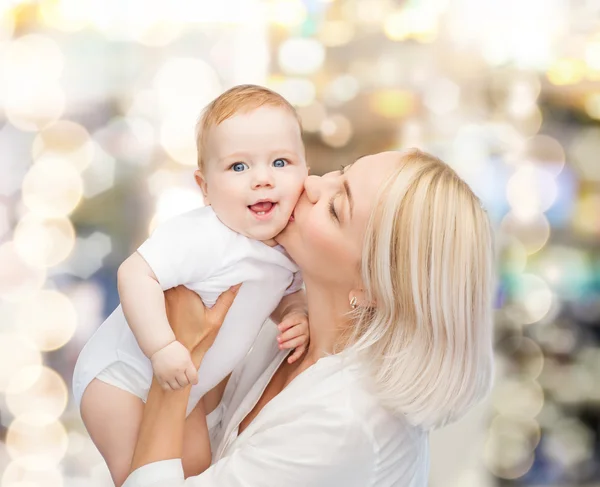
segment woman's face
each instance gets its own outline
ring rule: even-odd
[[[365,230],[376,200],[380,188],[398,165],[402,155],[398,152],[386,152],[363,157],[341,170],[328,173],[321,177],[309,176],[305,183],[305,189],[296,206],[292,220],[276,239],[287,251],[300,267],[305,279],[316,279],[326,282],[354,285],[360,277],[360,266]]]

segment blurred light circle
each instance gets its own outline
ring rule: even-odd
[[[539,107],[535,106],[531,112],[521,118],[517,119],[513,119],[512,122],[521,133],[525,136],[533,136],[538,133],[541,128],[543,122],[543,118],[542,113]]]
[[[387,118],[400,118],[412,113],[415,108],[416,103],[414,94],[410,91],[396,90],[390,89],[378,91],[371,95],[370,100],[371,109],[376,113]]]
[[[593,93],[586,96],[585,101],[585,109],[588,115],[593,119],[600,120],[600,93]]]
[[[554,177],[548,172],[536,166],[531,164],[518,168],[508,182],[507,187],[507,199],[512,208],[512,212],[521,219],[528,220],[549,209],[555,201],[557,194],[557,186]]]
[[[121,160],[140,165],[147,164],[151,161],[153,151],[155,144],[155,130],[151,123],[145,119],[140,117],[115,117],[105,126],[94,133],[93,137],[107,153]]]
[[[47,25],[65,32],[75,32],[84,28],[88,23],[86,5],[87,2],[83,2],[80,0],[44,0],[40,2],[39,11],[42,21]]]
[[[548,241],[550,234],[550,225],[545,215],[539,214],[530,219],[523,219],[513,212],[509,212],[503,219],[501,223],[502,230],[508,235],[513,236],[521,242],[529,255],[533,254],[540,250]]]
[[[301,38],[292,38],[283,42],[280,47],[278,56],[279,64],[284,73],[295,75],[304,75],[314,73],[322,67],[325,59],[325,50],[323,45],[315,39]]]
[[[267,12],[268,18],[273,24],[289,27],[300,25],[306,20],[307,16],[306,8],[303,2],[299,0],[271,0],[267,5],[268,10]]]
[[[506,379],[497,385],[492,393],[492,402],[495,408],[501,415],[513,418],[521,418],[530,419],[535,418],[542,408],[544,403],[544,393],[540,384],[533,380],[522,380]]]
[[[574,467],[583,462],[591,459],[593,455],[594,435],[587,426],[580,421],[574,418],[562,418],[545,434],[544,443],[542,447],[545,454],[560,465],[566,467]]]
[[[0,86],[5,83],[12,88],[18,88],[19,84],[28,91],[26,87],[36,84],[40,85],[57,81],[61,75],[64,67],[65,59],[58,44],[49,37],[37,34],[29,34],[13,40],[2,53],[3,70],[0,76]]]
[[[326,144],[335,147],[341,147],[347,144],[351,138],[353,133],[351,122],[345,117],[339,114],[327,117],[321,124],[320,130],[321,138]]]
[[[0,42],[10,39],[13,35],[15,26],[15,19],[12,14],[8,11],[2,12],[0,7]]]
[[[71,121],[64,120],[60,120],[43,130],[35,137],[32,147],[32,155],[34,159],[38,159],[47,153],[60,156],[63,160],[67,161],[75,167],[78,171],[82,171],[91,163],[94,153],[94,146],[88,131],[81,125]]]
[[[526,443],[530,451],[533,451],[539,444],[541,437],[541,427],[535,419],[523,418],[517,418],[501,416],[496,416],[493,420],[489,432],[490,436],[513,438],[520,442]]]
[[[57,217],[69,215],[76,207],[80,201],[83,193],[83,182],[77,169],[67,161],[54,157],[43,157],[33,165],[25,176],[22,185],[22,195],[25,206],[33,213],[48,217]]]
[[[158,199],[156,207],[156,213],[150,224],[149,234],[160,224],[175,216],[205,205],[199,191],[182,188],[171,188],[162,192]]]
[[[68,447],[68,436],[64,426],[59,421],[51,421],[48,415],[40,414],[28,414],[17,417],[9,426],[6,436],[6,443],[8,452],[11,458],[20,460],[34,471],[36,467],[42,469],[57,465],[63,459]]]
[[[581,130],[576,134],[570,147],[570,151],[571,157],[570,161],[582,178],[591,181],[600,182],[600,165],[598,162],[598,154],[600,154],[600,128],[594,127]]]
[[[0,333],[0,392],[5,391],[13,378],[21,369],[33,366],[41,366],[42,362],[42,358],[40,353],[33,344],[21,336],[14,334]]]
[[[161,145],[165,151],[174,161],[187,166],[197,166],[197,150],[195,132],[195,126],[197,117],[190,114],[189,110],[184,110],[180,112],[173,110],[169,115],[164,118],[160,128],[159,139]]]
[[[16,417],[22,417],[24,421],[34,413],[39,413],[36,417],[52,422],[56,421],[62,415],[66,408],[68,400],[68,388],[61,376],[55,371],[47,367],[36,367],[41,370],[31,370],[36,368],[29,367],[20,370],[11,381],[6,391],[6,403],[9,411]]]
[[[394,12],[386,17],[383,24],[385,34],[390,40],[397,41],[402,41],[411,38],[421,42],[431,42],[436,38],[437,32],[437,17],[424,9],[406,7],[401,10]]]
[[[526,378],[533,380],[537,379],[540,375],[544,367],[544,355],[540,346],[534,341],[526,337],[510,337],[497,344],[496,348],[507,360],[507,366],[509,370]]]
[[[6,117],[15,127],[24,131],[38,131],[53,123],[61,117],[65,110],[65,95],[62,89],[57,83],[50,82],[40,86],[29,86],[25,83],[14,90],[6,91],[4,101]]]
[[[585,53],[585,60],[589,68],[593,70],[600,71],[600,42],[590,42],[586,48]]]
[[[52,351],[64,346],[74,335],[77,324],[77,314],[74,306],[69,298],[60,292],[52,290],[43,290],[19,304],[16,320],[19,332],[37,346],[41,351]]]
[[[318,102],[314,102],[307,106],[298,108],[297,112],[301,120],[303,130],[309,132],[315,132],[319,131],[323,122],[327,115],[324,107]]]
[[[355,26],[350,22],[342,20],[327,20],[329,21],[324,21],[317,35],[319,40],[322,42],[324,46],[331,47],[341,46],[349,43],[355,36]]]
[[[273,89],[279,93],[294,106],[307,106],[314,102],[316,95],[316,89],[314,83],[308,79],[294,78],[287,78],[273,86]]]
[[[542,320],[551,309],[553,298],[553,294],[548,285],[544,280],[537,276],[530,274],[521,274],[515,282],[516,303],[520,305],[516,318],[523,324],[530,324]]]
[[[327,85],[324,95],[324,102],[331,106],[338,106],[355,98],[358,94],[360,90],[360,85],[357,79],[351,75],[341,75],[336,78]]]
[[[196,119],[203,108],[221,92],[221,86],[215,70],[208,64],[200,59],[188,58],[175,58],[165,62],[156,75],[154,85],[157,91],[161,110],[163,114],[170,114],[174,111],[180,112],[186,110],[192,113]]]
[[[597,211],[600,206],[600,193],[591,193],[584,193],[577,202],[573,222],[573,227],[578,231],[584,234],[600,234],[600,212]]]
[[[452,81],[446,78],[437,78],[428,84],[424,97],[424,104],[429,110],[435,114],[442,115],[453,111],[458,107],[460,99],[460,87]]]
[[[141,26],[133,31],[132,34],[133,39],[143,45],[154,47],[159,47],[166,46],[180,37],[183,31],[183,24],[163,19],[154,22],[147,25]],[[146,5],[154,5],[146,3],[144,8],[147,8]]]
[[[534,167],[539,167],[548,173],[555,176],[561,172],[565,163],[565,152],[559,141],[547,135],[538,135],[528,139],[525,144],[522,151],[519,162],[523,162],[527,165],[534,164]]]
[[[27,463],[17,459],[8,465],[2,476],[1,487],[63,487],[64,483],[62,474],[58,467],[38,469],[31,469],[32,465],[27,465]]]
[[[509,114],[517,119],[521,119],[531,115],[533,111],[537,109],[537,99],[541,90],[541,83],[536,75],[523,75],[516,79],[502,79],[503,82],[500,90],[504,91],[504,86],[507,82],[511,84],[508,96],[506,100],[506,109]]]
[[[587,69],[585,62],[580,59],[575,59],[563,58],[556,61],[550,67],[547,72],[548,80],[553,84],[560,86],[565,85],[576,84],[583,80]]]
[[[17,251],[21,258],[31,266],[42,268],[54,266],[66,259],[73,249],[75,242],[75,231],[71,222],[68,218],[50,218],[46,219],[30,213],[23,217],[15,229],[14,236],[14,243]]]
[[[13,301],[22,299],[38,291],[44,284],[46,277],[46,273],[45,269],[41,269],[30,265],[20,256],[13,242],[6,242],[0,246],[0,298]]]
[[[508,272],[517,274],[523,272],[527,263],[527,252],[523,244],[515,237],[509,237],[506,242],[502,246],[500,252],[503,269],[504,269]]]

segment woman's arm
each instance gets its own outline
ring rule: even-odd
[[[186,409],[191,386],[175,391],[166,391],[161,389],[157,382],[153,380],[145,408],[131,467],[134,470],[144,465],[165,460],[181,458]],[[182,343],[191,351],[194,364],[199,367],[206,351],[210,348],[229,309],[232,304],[239,289],[239,284],[223,293],[211,309],[204,308],[201,299],[193,292],[181,286],[168,290],[165,294],[167,314],[176,337]]]

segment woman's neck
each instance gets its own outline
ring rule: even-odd
[[[305,281],[309,323],[310,343],[306,356],[306,360],[315,362],[319,359],[334,352],[336,345],[344,328],[349,323],[344,314],[349,311],[347,295],[329,286],[325,286],[312,282]]]

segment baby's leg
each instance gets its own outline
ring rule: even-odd
[[[182,462],[184,470],[184,474],[186,478],[200,474],[210,466],[211,460],[211,451],[205,412],[203,400],[201,399],[196,406],[190,413],[187,418],[185,424],[183,447],[183,455]]]
[[[91,438],[105,460],[107,464],[116,487],[120,487],[128,476],[141,422],[144,404],[141,399],[130,393],[96,379],[88,385],[83,395],[81,403],[81,416]]]

